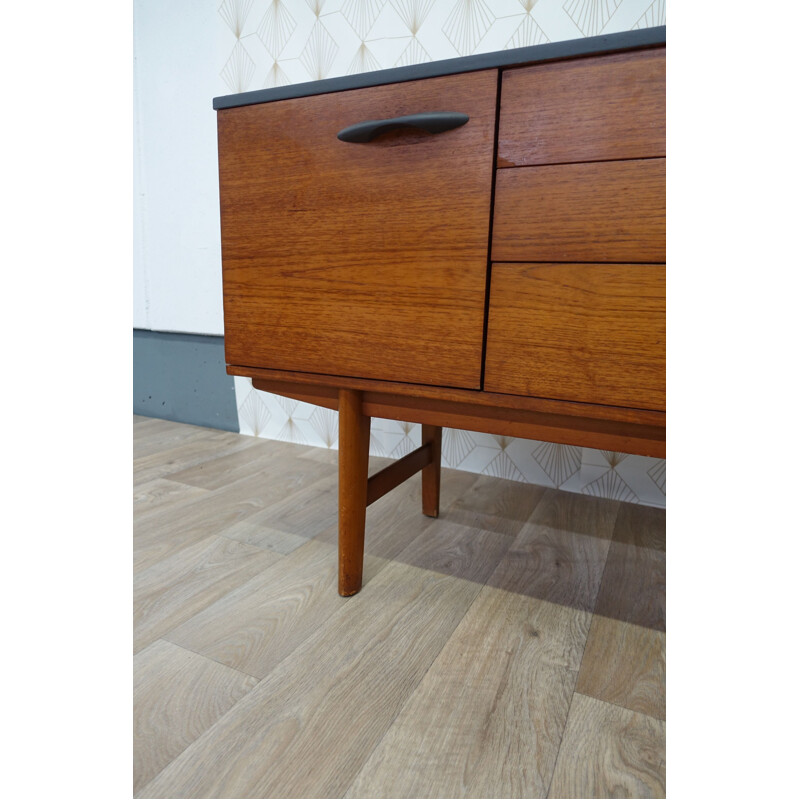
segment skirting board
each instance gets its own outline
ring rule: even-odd
[[[133,409],[136,414],[235,432],[239,432],[239,426],[233,378],[226,374],[223,337],[181,333],[169,333],[138,329],[133,330]]]

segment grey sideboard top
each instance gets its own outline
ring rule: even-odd
[[[666,43],[666,26],[656,27],[499,51],[345,76],[229,95],[213,98],[213,108],[217,110],[328,93],[501,67],[518,66],[543,61],[600,54],[623,50],[656,46]]]

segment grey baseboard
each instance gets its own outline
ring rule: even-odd
[[[226,374],[223,337],[180,333],[168,333],[138,329],[133,330],[133,410],[136,414],[237,432],[239,428],[233,377]]]

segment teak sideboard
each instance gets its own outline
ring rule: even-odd
[[[480,55],[216,98],[218,138],[226,363],[229,374],[250,377],[256,388],[339,411],[339,593],[352,596],[361,588],[366,506],[421,469],[423,513],[438,516],[442,426],[657,457],[665,457],[665,34],[664,27]],[[422,423],[422,446],[370,478],[367,469],[371,416]]]

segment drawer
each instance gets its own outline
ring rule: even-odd
[[[665,48],[550,63],[505,71],[502,78],[501,105],[498,147],[498,167],[665,156]]]
[[[502,170],[497,171],[492,254],[493,261],[665,262],[665,158],[641,160],[559,165]]]
[[[487,71],[313,96],[220,110],[218,116],[221,221],[226,360],[232,365],[470,388],[480,386],[498,71]],[[358,122],[436,111],[455,111],[469,115],[467,124],[436,135],[410,129],[390,131],[367,143],[346,143],[336,138],[339,131]]]
[[[484,387],[487,391],[651,410],[665,410],[665,266],[659,265],[625,264],[520,264],[498,263],[492,269]]]

